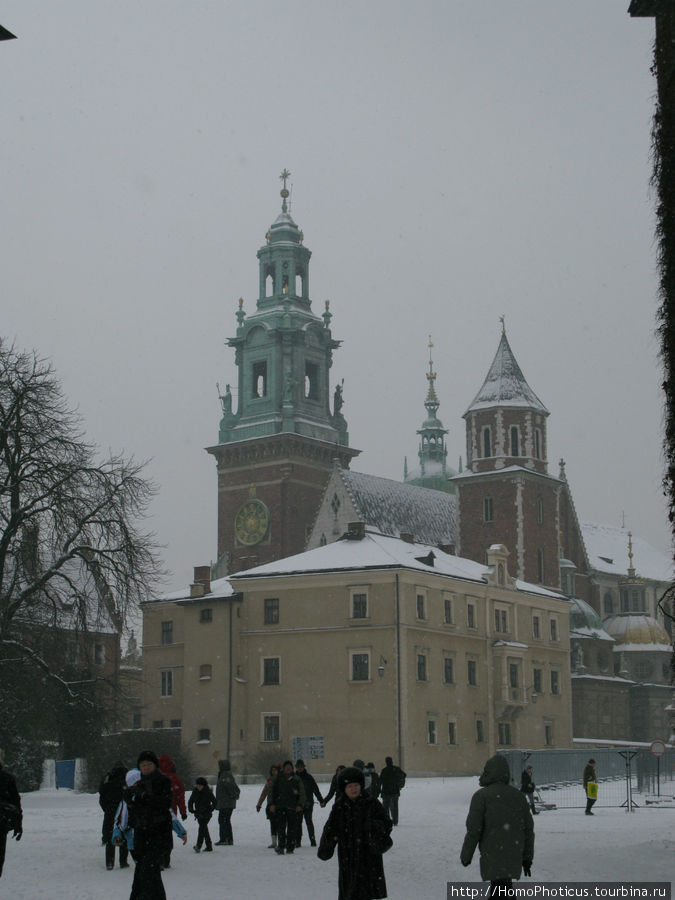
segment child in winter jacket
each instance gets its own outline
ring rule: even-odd
[[[199,826],[197,842],[193,849],[198,853],[201,851],[202,844],[205,844],[205,851],[210,853],[213,849],[208,827],[213,811],[216,806],[216,799],[205,778],[200,777],[196,779],[195,785],[188,802],[188,809],[190,813],[194,814]]]

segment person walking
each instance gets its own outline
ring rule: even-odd
[[[377,799],[379,797],[381,789],[380,786],[380,779],[377,773],[373,762],[368,762],[364,770],[365,788],[371,796]]]
[[[17,841],[21,840],[23,832],[22,823],[22,812],[21,801],[14,776],[4,769],[4,751],[0,750],[0,878],[2,874],[6,852],[6,845],[8,833],[12,831],[13,838]]]
[[[531,765],[527,765],[523,771],[521,777],[521,791],[525,796],[528,801],[532,814],[534,815],[539,814],[535,807],[534,795],[535,791],[535,784],[533,780],[533,769]]]
[[[187,814],[185,802],[185,789],[183,781],[176,772],[176,767],[171,757],[167,754],[162,754],[159,758],[159,769],[171,782],[172,793],[171,808],[174,815],[176,816],[180,815],[184,822],[187,818]],[[170,868],[170,862],[173,845],[173,838],[170,834],[170,844],[162,864],[164,868]]]
[[[320,805],[323,809],[333,797],[336,796],[339,775],[346,767],[343,765],[338,765],[332,778],[328,794],[327,793]]]
[[[324,802],[316,781],[308,771],[302,759],[298,759],[296,763],[296,774],[301,780],[304,788],[305,796],[305,803],[302,812],[297,819],[296,846],[300,848],[302,837],[302,824],[304,819],[311,847],[316,845],[315,831],[313,821],[313,816],[314,796],[320,803]]]
[[[273,764],[270,768],[269,775],[259,797],[255,810],[259,813],[263,803],[266,799],[266,816],[270,824],[271,838],[271,843],[267,849],[277,848],[277,817],[270,812],[271,792],[271,788],[274,781],[279,774],[281,768],[281,764]]]
[[[152,750],[144,750],[139,755],[137,764],[142,776],[132,786],[125,789],[124,796],[128,812],[128,826],[133,829],[133,856],[136,862],[130,900],[167,900],[161,876],[162,862],[172,843],[172,823],[171,806],[172,792],[171,781],[159,771],[159,760]]]
[[[216,806],[218,811],[219,833],[219,839],[216,843],[216,846],[233,845],[233,835],[231,821],[232,814],[240,794],[240,790],[231,771],[231,766],[229,760],[219,760],[219,771],[216,789]]]
[[[463,866],[468,867],[472,860],[476,846],[479,846],[481,879],[491,881],[489,896],[493,896],[496,890],[512,890],[512,879],[519,879],[522,873],[531,877],[534,848],[534,826],[527,800],[521,791],[510,785],[510,773],[507,761],[504,757],[496,755],[487,760],[479,780],[480,788],[472,797],[466,823],[466,834],[460,854],[460,860]]]
[[[193,849],[199,854],[204,843],[206,852],[211,852],[213,848],[208,826],[209,821],[216,806],[216,799],[205,778],[197,777],[195,787],[190,796],[188,803],[188,811],[194,815],[198,825],[198,835],[196,844]]]
[[[105,864],[108,871],[113,870],[115,861],[115,845],[112,837],[118,808],[123,798],[123,793],[126,785],[125,781],[127,769],[123,762],[119,761],[114,763],[111,769],[103,778],[99,787],[99,804],[103,812],[102,838],[105,845]],[[125,843],[119,843],[119,868],[128,868],[128,849]]]
[[[592,808],[597,799],[597,779],[595,767],[596,763],[592,757],[585,766],[583,774],[583,786],[586,797],[586,806],[585,815],[593,815]]]
[[[278,842],[275,852],[280,855],[293,853],[297,834],[297,818],[301,814],[306,802],[305,790],[301,779],[294,773],[292,761],[288,760],[283,763],[281,772],[272,785],[270,811],[277,816]]]
[[[392,823],[383,806],[377,799],[365,791],[363,770],[356,767],[348,767],[339,774],[336,799],[323,830],[317,854],[320,859],[325,861],[332,858],[336,845],[338,849],[339,887],[338,900],[375,900],[388,897],[382,856],[393,844],[391,837]]]
[[[405,786],[406,774],[400,767],[394,765],[391,756],[385,757],[385,765],[380,774],[380,786],[383,806],[390,816],[394,826],[398,826],[399,816],[398,803],[401,789]]]

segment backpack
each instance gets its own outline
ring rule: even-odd
[[[402,769],[398,768],[397,775],[397,786],[400,791],[405,787],[406,779],[406,773]]]

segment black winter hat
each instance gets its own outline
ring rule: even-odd
[[[393,761],[392,757],[388,756],[386,758],[385,756],[385,761],[386,765],[392,765],[393,763]]]
[[[195,783],[206,787],[208,786],[208,784],[207,780],[203,777],[198,777]]]
[[[352,766],[344,769],[338,776],[338,789],[340,793],[344,792],[346,785],[350,783],[358,783],[363,788],[365,785],[365,781],[363,772],[360,768]]]
[[[143,750],[139,755],[137,761],[137,765],[139,768],[142,761],[149,761],[154,762],[155,766],[159,767],[159,763],[157,755],[151,750]]]
[[[359,758],[358,758],[356,759],[355,759],[352,765],[357,768],[361,769],[362,771],[365,767],[365,762]]]

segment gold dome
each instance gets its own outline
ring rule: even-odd
[[[604,621],[605,630],[613,637],[622,650],[635,649],[645,649],[670,651],[672,646],[669,636],[664,627],[655,619],[645,614],[613,615]],[[615,651],[619,649],[617,645]]]

